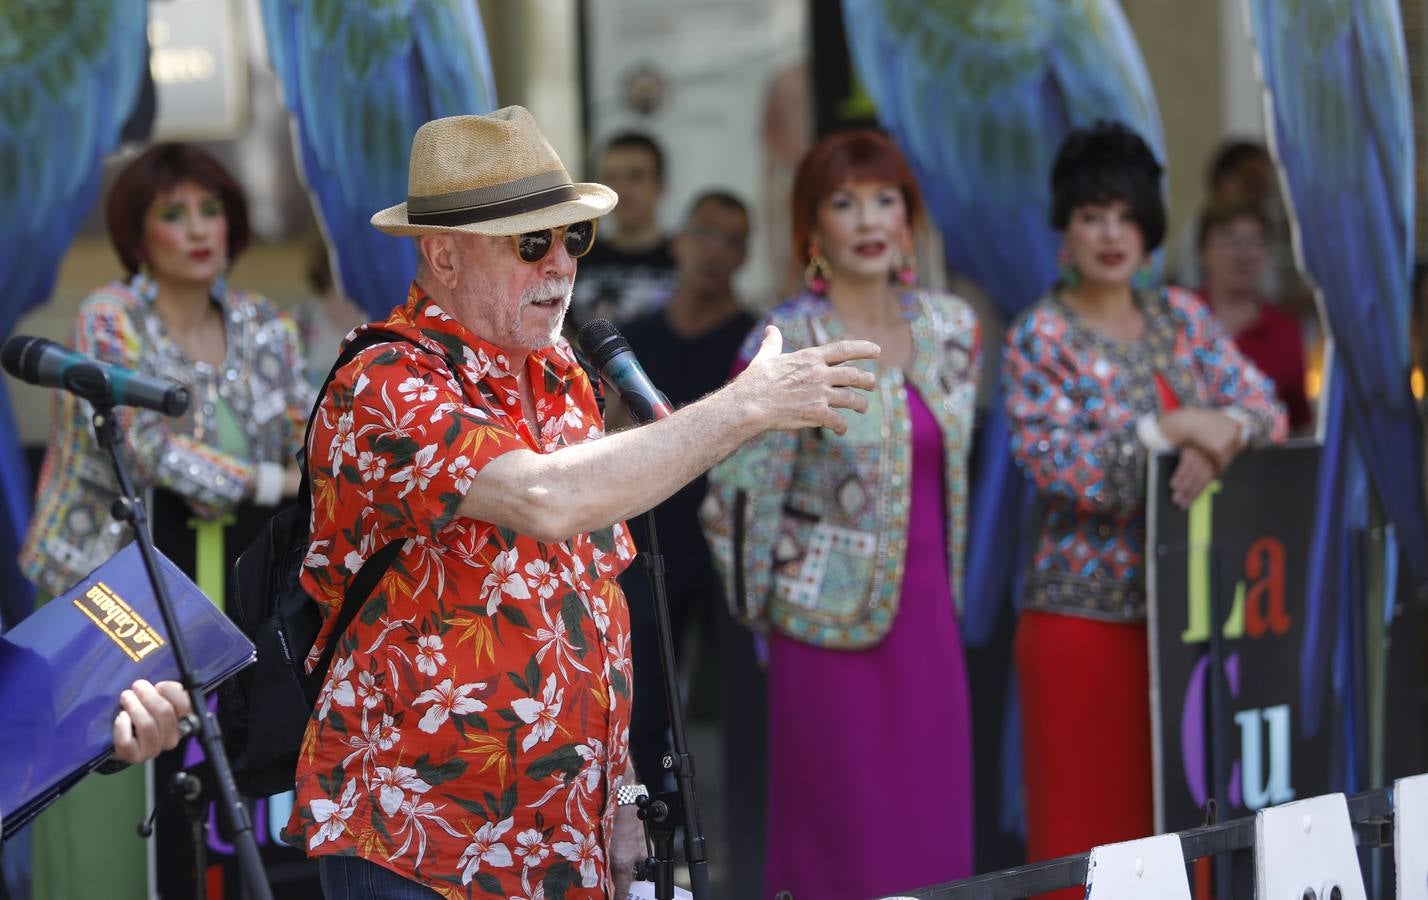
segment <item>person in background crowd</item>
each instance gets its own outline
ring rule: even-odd
[[[293,313],[305,351],[306,374],[315,391],[320,388],[338,355],[342,342],[352,330],[368,321],[368,315],[342,293],[333,276],[328,248],[319,235],[311,240],[308,247],[305,274],[311,294]]]
[[[1312,427],[1312,415],[1305,390],[1305,371],[1302,335],[1298,323],[1272,305],[1259,289],[1266,256],[1266,223],[1260,207],[1248,202],[1227,200],[1209,205],[1200,213],[1198,243],[1203,281],[1199,292],[1222,327],[1231,336],[1241,353],[1274,382],[1276,395],[1287,408],[1292,432],[1307,433]]]
[[[602,184],[574,184],[527,109],[508,106],[489,115],[447,117],[423,124],[412,141],[408,196],[423,200],[416,209],[403,202],[372,216],[383,232],[417,238],[420,260],[406,298],[380,326],[406,339],[365,349],[339,371],[315,412],[308,466],[317,503],[302,584],[325,611],[313,655],[338,640],[296,773],[297,801],[284,836],[318,860],[328,900],[357,898],[562,896],[570,900],[624,897],[646,843],[634,806],[617,804],[618,788],[634,779],[628,762],[629,616],[616,579],[635,553],[621,520],[653,507],[745,442],[769,429],[848,428],[838,409],[865,410],[872,377],[848,362],[877,355],[877,346],[855,340],[784,355],[774,328],[749,368],[729,385],[659,421],[605,437],[592,385],[560,333],[577,267],[594,240],[594,219],[615,206],[615,193]],[[358,618],[337,635],[334,615],[352,578],[380,547],[396,539],[403,547]]]
[[[572,300],[570,325],[575,329],[594,318],[606,318],[618,325],[667,302],[674,289],[677,273],[668,238],[660,231],[657,208],[665,188],[665,157],[658,144],[648,135],[628,131],[613,137],[607,143],[598,167],[600,178],[615,191],[620,201],[612,215],[603,219],[594,247],[581,262],[581,277]]]
[[[764,689],[751,635],[731,618],[699,524],[698,509],[707,489],[703,475],[655,509],[676,649],[691,622],[698,624],[700,671],[715,670],[724,771],[728,772],[723,799],[732,866],[762,856]],[[622,331],[653,382],[677,408],[713,392],[729,378],[740,346],[756,322],[736,300],[732,279],[746,259],[751,227],[747,206],[730,192],[711,190],[700,194],[691,204],[684,226],[671,240],[671,250],[680,276],[670,302],[623,325]],[[631,752],[638,775],[649,786],[669,783],[660,760],[670,750],[669,725],[652,601],[645,569],[636,565],[620,578],[630,606],[634,691],[631,725]],[[642,517],[629,523],[638,548],[649,547]],[[607,416],[613,428],[624,410],[616,398],[607,398]]]
[[[714,468],[701,518],[732,603],[742,618],[768,633],[769,790],[766,894],[787,890],[795,897],[868,897],[972,874],[972,771],[969,698],[955,602],[962,585],[967,479],[980,332],[972,309],[958,297],[916,290],[911,231],[920,219],[921,200],[910,168],[891,140],[877,131],[859,130],[832,134],[810,150],[797,169],[793,195],[793,244],[806,263],[807,291],[783,303],[763,321],[782,330],[790,349],[856,336],[881,346],[870,409],[841,436],[822,430],[763,436]],[[757,348],[761,329],[754,329],[740,358],[747,362]]]
[[[180,418],[123,406],[116,410],[137,490],[168,491],[204,526],[246,502],[269,507],[296,493],[300,475],[293,461],[313,400],[294,323],[262,297],[229,286],[225,273],[249,243],[247,205],[241,188],[215,158],[193,145],[161,143],[136,156],[116,178],[107,201],[107,226],[126,277],[98,289],[81,304],[72,339],[74,349],[110,364],[188,385],[190,409]],[[19,560],[43,597],[57,596],[130,541],[130,532],[108,513],[119,490],[105,453],[95,444],[89,404],[66,392],[55,392],[54,428],[38,482],[34,515]],[[145,896],[148,890],[147,850],[132,828],[146,813],[144,771],[137,767],[104,779],[87,779],[38,817],[33,827],[35,850],[34,891],[36,897]]]
[[[1241,355],[1200,300],[1176,287],[1155,292],[1138,286],[1166,227],[1159,164],[1143,139],[1120,124],[1102,124],[1070,133],[1058,152],[1051,175],[1051,225],[1063,235],[1059,280],[1008,332],[1004,368],[1012,452],[1039,492],[1045,511],[1022,594],[1014,654],[1021,697],[1029,860],[1039,861],[1153,833],[1151,742],[1144,569],[1147,454],[1179,447],[1171,488],[1175,503],[1185,509],[1241,449],[1283,440],[1287,422],[1267,379]]]
[[[1223,143],[1212,158],[1206,174],[1206,206],[1223,203],[1244,203],[1257,207],[1265,224],[1266,263],[1261,273],[1260,292],[1292,318],[1302,319],[1315,317],[1312,294],[1298,273],[1293,255],[1288,214],[1279,192],[1274,161],[1262,143],[1231,139]],[[1171,273],[1173,283],[1188,286],[1199,285],[1203,279],[1198,238],[1201,230],[1196,219],[1186,225],[1176,255],[1177,266]]]

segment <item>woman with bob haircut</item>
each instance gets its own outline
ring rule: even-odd
[[[870,340],[882,347],[880,359],[865,364],[879,379],[865,415],[852,416],[842,438],[822,429],[760,437],[713,470],[702,518],[736,615],[768,636],[769,789],[766,894],[787,890],[796,898],[874,896],[967,876],[972,873],[972,797],[969,698],[955,604],[961,589],[969,453],[979,350],[979,328],[971,308],[958,297],[916,289],[911,234],[922,205],[912,171],[893,143],[879,131],[859,130],[832,134],[807,152],[796,173],[793,194],[793,244],[805,264],[806,290],[772,311],[746,341],[741,363],[751,360],[768,324],[781,329],[786,351],[849,337]]]
[[[191,399],[188,411],[180,418],[123,406],[115,410],[137,491],[166,490],[182,498],[197,519],[211,521],[246,502],[269,507],[296,493],[300,476],[294,460],[314,398],[293,323],[263,297],[229,287],[225,273],[250,242],[247,208],[242,189],[216,159],[193,145],[161,143],[137,155],[118,175],[107,198],[107,230],[127,277],[102,286],[82,302],[73,331],[72,348],[107,363],[187,385]],[[55,392],[52,435],[40,474],[34,515],[19,559],[23,570],[47,598],[58,595],[126,545],[131,532],[109,516],[119,490],[107,457],[94,440],[89,404],[66,392]],[[85,780],[38,818],[34,826],[35,897],[147,896],[146,850],[132,828],[145,814],[145,772],[136,767],[106,778]]]
[[[1153,831],[1150,716],[1144,569],[1147,454],[1177,447],[1181,456],[1170,481],[1174,502],[1185,509],[1242,448],[1284,440],[1287,421],[1267,379],[1245,360],[1204,305],[1187,290],[1147,288],[1150,255],[1165,236],[1165,215],[1160,186],[1161,167],[1142,138],[1120,124],[1102,123],[1067,135],[1053,166],[1051,224],[1063,236],[1059,277],[1046,296],[1020,317],[1008,333],[1004,370],[1013,455],[1035,484],[1045,512],[1023,588],[1015,654],[1021,696],[1029,860],[1040,860],[1084,851],[1095,845],[1147,836]]]

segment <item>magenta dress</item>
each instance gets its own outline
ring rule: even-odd
[[[766,894],[789,891],[793,900],[863,900],[966,877],[973,873],[970,708],[962,648],[948,571],[941,435],[934,417],[910,385],[907,389],[913,441],[912,480],[906,565],[899,610],[887,637],[871,649],[850,651],[820,648],[775,633],[771,636],[768,675],[769,748]]]

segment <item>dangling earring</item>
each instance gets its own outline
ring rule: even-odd
[[[893,277],[898,284],[907,290],[915,287],[917,280],[917,274],[915,262],[915,258],[911,253],[902,253],[894,270]]]
[[[210,285],[210,296],[216,301],[222,304],[228,294],[227,269],[226,264],[224,268],[217,274]]]
[[[1154,272],[1150,261],[1146,260],[1136,271],[1132,277],[1132,288],[1137,291],[1142,291],[1150,289],[1153,285],[1154,281]]]
[[[157,284],[150,278],[147,262],[141,260],[136,271],[130,280],[129,287],[132,293],[146,303],[153,303],[157,296]]]
[[[1057,256],[1058,279],[1062,286],[1073,291],[1079,283],[1079,273],[1072,262],[1068,250],[1063,246]]]
[[[804,271],[804,282],[809,291],[816,295],[821,296],[826,294],[829,286],[828,267],[826,262],[814,247],[811,252],[809,259]]]

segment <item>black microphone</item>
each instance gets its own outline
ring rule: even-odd
[[[40,386],[62,388],[96,405],[132,406],[153,410],[171,416],[181,415],[189,408],[188,388],[170,381],[139,374],[131,370],[104,363],[48,339],[13,335],[0,348],[0,365],[12,375],[28,383]]]
[[[652,383],[636,359],[631,346],[607,319],[593,319],[580,328],[576,340],[607,385],[619,395],[630,415],[637,423],[644,424],[668,416],[673,410],[668,400]]]

